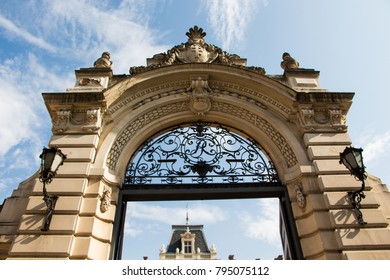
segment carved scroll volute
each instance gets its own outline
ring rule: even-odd
[[[210,96],[212,93],[212,91],[208,84],[208,81],[206,77],[196,77],[191,80],[191,84],[189,88],[187,90],[189,91],[190,99],[190,107],[191,111],[197,115],[201,116],[208,112],[211,108],[211,105]]]

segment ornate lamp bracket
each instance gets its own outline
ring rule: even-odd
[[[344,151],[340,155],[340,164],[344,164],[348,169],[353,176],[358,180],[362,182],[362,187],[357,191],[351,191],[347,193],[351,201],[352,207],[357,219],[358,223],[361,225],[367,224],[363,219],[363,215],[360,210],[361,206],[361,202],[365,197],[364,191],[365,189],[365,180],[367,177],[365,170],[365,167],[363,163],[363,158],[362,153],[363,149],[359,148],[350,147],[346,147]]]

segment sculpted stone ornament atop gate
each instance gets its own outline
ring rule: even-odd
[[[246,67],[246,59],[241,58],[235,54],[230,54],[215,45],[207,44],[204,39],[206,35],[202,28],[194,25],[194,28],[190,28],[186,34],[189,38],[187,42],[180,45],[176,46],[164,53],[157,54],[147,60],[147,66],[130,67],[130,74],[135,74],[150,70],[151,69],[164,66],[187,63],[213,63],[229,65],[246,68],[261,74],[265,74],[264,68],[258,67]]]

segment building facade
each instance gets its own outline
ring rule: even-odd
[[[329,91],[319,85],[319,71],[300,67],[298,62],[287,53],[283,54],[281,66],[284,70],[283,75],[268,75],[262,67],[246,67],[246,60],[205,42],[206,32],[195,26],[186,33],[188,41],[147,60],[147,66],[130,67],[130,75],[113,75],[109,53],[105,52],[90,68],[75,70],[76,84],[63,92],[43,93],[43,97],[52,122],[52,136],[48,146],[60,148],[68,157],[47,191],[58,196],[49,231],[41,231],[47,207],[42,199],[42,185],[39,179],[39,171],[21,183],[5,201],[0,211],[0,259],[120,259],[124,210],[127,201],[147,200],[264,197],[279,196],[281,207],[281,236],[285,259],[390,259],[390,196],[386,186],[377,178],[369,173],[365,181],[365,198],[360,202],[365,224],[359,224],[347,193],[359,190],[361,185],[340,162],[340,152],[352,144],[347,127],[347,115],[354,93]],[[233,185],[213,186],[207,191],[194,187],[188,188],[177,186],[168,188],[150,187],[140,184],[128,189],[127,170],[138,152],[149,141],[176,127],[200,122],[224,127],[260,145],[273,164],[278,180],[266,191],[253,185],[233,181]],[[201,179],[214,167],[198,159],[197,172]],[[261,180],[260,185],[268,186],[269,182]],[[173,178],[169,177],[171,186]]]
[[[187,225],[172,225],[172,234],[169,243],[166,248],[164,244],[160,249],[160,253],[159,256],[160,260],[215,260],[217,257],[217,252],[216,248],[214,244],[209,248],[205,236],[203,229],[203,225]]]

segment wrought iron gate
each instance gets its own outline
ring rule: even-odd
[[[259,145],[252,140],[244,138],[226,128],[219,125],[198,122],[198,123],[176,127],[146,143],[129,163],[126,173],[125,181],[120,194],[114,231],[114,244],[112,254],[114,259],[121,259],[121,254],[126,205],[127,201],[191,200],[208,199],[227,199],[276,197],[280,198],[281,232],[283,245],[286,257],[294,259],[302,259],[302,254],[300,245],[297,235],[287,190],[280,182],[272,162]]]

